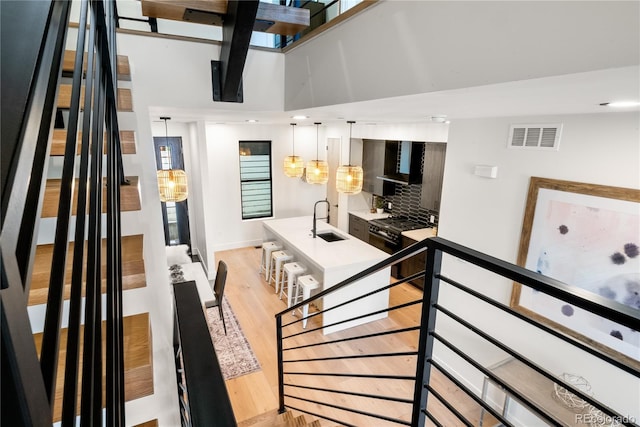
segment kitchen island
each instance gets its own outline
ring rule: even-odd
[[[319,237],[312,238],[313,216],[300,217],[263,221],[265,240],[274,240],[282,243],[284,249],[293,253],[295,261],[304,264],[307,268],[307,274],[313,274],[321,283],[321,288],[316,291],[328,289],[340,282],[387,258],[388,254],[322,221],[317,221],[317,233],[332,232],[340,236],[343,240],[328,242]],[[389,307],[389,291],[385,290],[351,304],[322,313],[323,334],[327,334],[387,317],[385,312],[339,324],[335,323]],[[348,300],[386,286],[390,284],[390,268],[386,268],[378,272],[364,278],[345,288],[325,296],[318,306],[325,310],[335,307]]]

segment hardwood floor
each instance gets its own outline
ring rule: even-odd
[[[239,422],[278,408],[278,389],[275,314],[286,308],[286,302],[280,300],[272,287],[258,273],[261,250],[251,247],[215,253],[216,259],[225,261],[229,267],[225,294],[237,317],[261,365],[260,371],[229,380],[227,386],[236,417]],[[378,380],[349,377],[320,375],[307,378],[294,372],[343,373],[354,373],[414,376],[416,356],[400,356],[297,362],[285,363],[285,381],[321,387],[412,399],[414,382],[407,380]],[[306,359],[312,357],[330,358],[339,355],[359,355],[413,351],[417,349],[418,331],[412,331],[386,336],[382,339],[345,341],[337,344],[285,351],[284,360]],[[286,339],[284,343],[285,348],[355,336],[360,334],[399,329],[419,324],[421,303],[391,312],[387,318],[358,327],[327,335],[312,330],[320,326],[320,315],[309,318],[306,330],[311,332]],[[408,404],[291,387],[286,387],[285,392],[290,395],[331,402],[335,404],[385,416],[410,421],[412,407]],[[456,409],[465,415],[474,425],[478,425],[481,412],[479,406],[434,368],[431,375],[433,387],[446,397],[455,399]],[[391,289],[389,305],[394,306],[422,298],[421,290],[409,285],[404,284]],[[335,409],[328,411],[332,416],[353,424],[374,426],[399,425],[379,419],[352,415],[344,411]],[[441,423],[447,427],[463,425],[457,418],[434,399],[429,398],[429,408],[436,412]],[[288,398],[288,403],[320,413],[319,406]],[[300,322],[285,328],[284,336],[302,331]],[[296,320],[287,314],[285,319]],[[494,425],[486,421],[484,425]]]

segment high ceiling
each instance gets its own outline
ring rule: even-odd
[[[293,115],[305,115],[310,117],[300,122],[310,124],[316,121],[329,122],[350,119],[365,123],[412,123],[429,122],[432,116],[446,115],[448,120],[510,116],[577,114],[628,111],[640,112],[640,107],[617,109],[600,106],[606,102],[640,99],[640,68],[635,66],[582,73],[437,92],[329,106],[293,111],[274,112],[225,111],[219,109],[191,111],[183,110],[163,111],[182,121],[205,120],[220,123],[245,123],[247,119],[254,119],[265,124],[278,124],[289,123]]]

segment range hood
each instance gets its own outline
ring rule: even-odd
[[[385,148],[385,160],[384,175],[376,177],[384,181],[404,185],[419,183],[422,181],[421,165],[423,153],[423,144],[410,141],[387,141]]]

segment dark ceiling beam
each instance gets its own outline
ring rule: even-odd
[[[243,71],[255,20],[259,4],[259,0],[236,0],[228,2],[227,12],[223,24],[223,37],[220,56],[221,70],[220,76],[221,88],[221,101],[228,102],[242,102],[242,95],[241,88]]]

